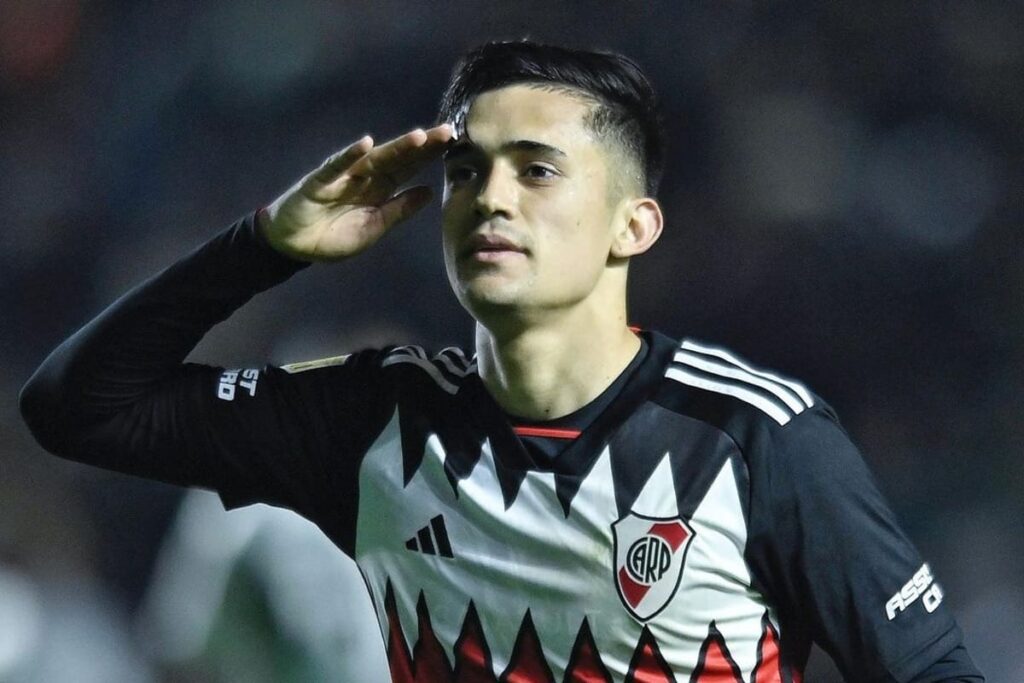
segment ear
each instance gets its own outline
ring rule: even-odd
[[[617,233],[612,243],[610,253],[613,258],[627,258],[644,253],[656,242],[662,231],[664,219],[660,206],[656,200],[648,197],[632,199],[624,203]]]

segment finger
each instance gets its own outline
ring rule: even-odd
[[[426,145],[408,153],[405,158],[388,166],[386,171],[379,170],[373,173],[370,177],[376,180],[380,180],[391,184],[392,189],[405,183],[417,175],[425,168],[442,156],[447,145],[439,142],[431,145]]]
[[[427,138],[425,132],[420,128],[409,132],[376,147],[351,168],[351,175],[358,176],[378,174],[385,175],[407,163],[412,159],[415,151],[425,143]]]
[[[416,186],[402,191],[381,205],[379,209],[383,226],[385,230],[399,222],[405,220],[417,212],[429,203],[433,195],[433,191],[428,186]]]
[[[428,142],[433,141],[444,145],[455,137],[455,129],[453,124],[446,122],[425,131],[428,138]]]
[[[452,134],[449,124],[442,125],[426,130],[418,128],[379,146],[374,149],[352,166],[351,175],[382,174],[392,176],[399,171],[413,172],[430,160],[441,155]]]
[[[342,150],[328,157],[311,176],[311,180],[322,185],[331,183],[349,168],[355,162],[372,149],[373,145],[372,136],[366,135]]]

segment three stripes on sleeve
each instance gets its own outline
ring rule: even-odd
[[[814,399],[811,393],[801,384],[768,371],[757,369],[725,350],[699,344],[690,340],[683,340],[664,376],[686,385],[740,399],[760,409],[781,425],[787,424],[792,418],[814,405]]]

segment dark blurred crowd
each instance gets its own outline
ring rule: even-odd
[[[274,558],[251,530],[200,541],[186,582],[211,581],[199,638],[191,625],[196,610],[160,611],[188,537],[182,490],[53,459],[32,441],[17,412],[17,390],[52,348],[135,283],[169,264],[245,213],[264,205],[326,156],[367,132],[380,140],[431,122],[456,57],[482,40],[523,38],[620,51],[640,62],[661,95],[669,149],[661,192],[668,228],[655,250],[632,265],[631,315],[635,324],[727,345],[753,361],[802,378],[836,408],[908,532],[929,561],[966,633],[967,647],[991,681],[1024,681],[1024,391],[1024,201],[1024,5],[1017,1],[842,2],[303,2],[291,0],[160,1],[0,0],[0,403],[0,681],[150,681],[313,680],[338,673],[330,661],[352,651],[336,623],[289,623]],[[441,258],[436,205],[360,258],[340,265],[314,267],[253,301],[205,338],[190,360],[234,367],[305,360],[388,342],[471,345],[472,323],[449,292]],[[807,680],[838,681],[826,660],[817,657]],[[205,508],[210,525],[241,514]],[[176,625],[199,641],[183,645],[170,636]],[[439,190],[440,167],[423,179]]]

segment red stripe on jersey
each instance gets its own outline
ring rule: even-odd
[[[575,439],[581,434],[580,430],[573,429],[551,428],[523,426],[514,426],[513,431],[518,436],[529,436],[562,439]]]
[[[678,549],[682,542],[687,538],[688,534],[685,528],[679,523],[675,521],[666,523],[655,523],[648,532],[648,534],[657,536],[665,540],[670,546],[673,552]]]
[[[629,670],[624,683],[675,683],[676,678],[665,660],[661,654],[656,641],[647,626],[645,625],[642,630],[640,639],[631,661]]]
[[[630,577],[625,567],[621,567],[618,574],[619,578],[619,584],[628,603],[634,608],[636,608],[649,590],[651,586],[646,586],[635,581]]]
[[[690,680],[696,683],[744,683],[740,671],[727,646],[723,636],[712,621],[709,627],[709,633],[702,646],[696,670]]]
[[[388,618],[389,628],[387,643],[387,657],[392,678],[397,683],[414,683],[415,679],[413,661],[402,631],[393,590],[389,580],[385,592],[385,610]]]
[[[545,657],[529,611],[527,610],[516,639],[508,666],[499,679],[503,683],[555,683],[553,675]]]
[[[455,660],[453,676],[455,683],[497,683],[497,679],[493,673],[491,665],[491,656],[474,603],[471,601],[469,605],[460,635],[455,644]]]
[[[586,616],[581,625],[569,662],[563,681],[567,683],[612,683],[612,677],[603,663],[592,636]]]
[[[434,632],[424,595],[421,590],[417,606],[419,639],[410,654],[404,637],[392,588],[388,580],[385,596],[385,609],[389,623],[389,633],[387,647],[387,654],[392,680],[396,683],[432,683],[453,680],[453,673],[443,648]]]
[[[763,632],[758,644],[757,657],[757,662],[752,675],[752,683],[782,683],[778,634],[774,627],[769,620],[766,612],[763,618]]]
[[[417,606],[418,620],[418,640],[413,649],[413,663],[416,683],[426,683],[436,681],[452,680],[452,670],[443,647],[438,640],[434,632],[424,596],[421,590]]]

